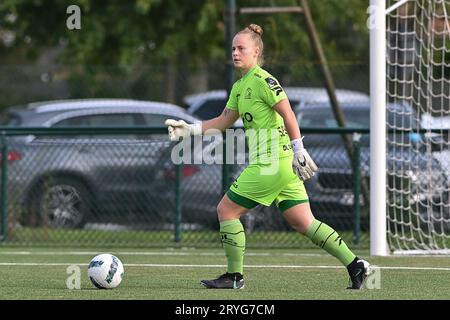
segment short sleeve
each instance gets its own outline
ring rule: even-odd
[[[271,107],[272,107],[276,104],[282,100],[287,99],[287,96],[285,92],[277,80],[277,79],[274,78],[270,76],[264,79],[262,84],[261,87],[261,97],[265,103],[266,103]]]
[[[237,84],[235,83],[232,87],[228,100],[226,104],[226,108],[233,110],[238,110],[238,105],[237,96]]]

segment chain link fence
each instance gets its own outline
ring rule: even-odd
[[[166,128],[158,133],[147,128],[143,132],[136,129],[103,132],[101,128],[94,132],[79,130],[68,135],[68,131],[24,132],[13,134],[6,128],[3,136],[2,189],[2,244],[11,245],[143,246],[220,246],[216,208],[224,192],[224,185],[230,185],[245,165],[197,164],[174,165],[170,160],[171,144],[167,141]],[[188,95],[226,87],[227,61],[209,61],[195,65],[181,64],[122,66],[91,65],[69,66],[53,64],[0,66],[0,110],[32,102],[63,99],[94,98],[119,98],[171,102],[184,107],[184,98]],[[368,218],[368,204],[361,199],[361,218],[355,217],[352,163],[340,146],[334,147],[326,143],[327,139],[322,136],[308,149],[313,157],[318,159],[322,174],[306,184],[315,216],[336,228],[346,241],[368,248],[367,222]],[[259,206],[243,217],[249,247],[312,247],[310,241],[295,233],[286,223],[276,208]],[[271,62],[267,69],[278,77],[283,86],[323,87],[323,80],[316,62],[286,61],[282,63]],[[337,87],[368,92],[368,65],[364,62],[329,62]],[[330,164],[319,159],[340,159],[325,176],[325,170]],[[362,151],[361,170],[368,166],[368,159]],[[360,235],[355,228],[360,219]]]
[[[173,164],[171,154],[174,143],[168,142],[165,128],[70,128],[37,129],[27,132],[27,128],[3,128],[1,178],[2,245],[24,245],[158,247],[184,246],[191,247],[215,247],[220,245],[216,207],[224,193],[222,179],[225,171],[228,186],[239,174],[246,164],[228,165],[224,172],[221,164]],[[324,139],[320,144],[310,145],[309,152],[320,167],[319,173],[306,184],[312,207],[316,217],[334,227],[347,242],[362,247],[368,247],[368,206],[361,199],[361,214],[355,212],[354,199],[360,198],[353,176],[354,169],[367,176],[368,151],[355,148],[361,155],[363,166],[350,162],[342,146],[331,146]],[[315,247],[304,237],[299,235],[289,226],[275,206],[268,207],[258,206],[241,218],[246,230],[248,247]],[[320,137],[327,136],[326,131],[319,131]]]

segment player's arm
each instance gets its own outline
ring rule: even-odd
[[[216,129],[222,131],[232,126],[236,121],[239,117],[239,114],[237,110],[233,110],[226,107],[225,107],[222,113],[217,117],[203,122],[202,125],[202,131],[203,133],[210,129]]]
[[[222,114],[215,118],[201,122],[198,122],[193,124],[189,124],[182,120],[167,119],[164,123],[168,126],[169,136],[170,140],[174,141],[178,141],[180,137],[185,137],[193,135],[201,135],[209,130],[214,129],[222,131],[232,126],[234,122],[238,119],[239,115],[238,111],[229,109],[230,108],[224,108]]]
[[[277,112],[283,118],[286,130],[289,136],[291,141],[293,140],[300,139],[301,137],[300,129],[294,112],[293,112],[288,99],[283,99],[274,105],[274,108]]]
[[[305,181],[312,177],[318,169],[317,165],[313,161],[304,147],[301,136],[299,125],[295,115],[289,103],[288,99],[283,99],[274,105],[274,108],[280,115],[283,118],[286,130],[290,138],[292,147],[294,154],[293,162],[292,164],[294,172],[298,175],[301,180]]]

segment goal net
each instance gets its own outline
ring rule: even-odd
[[[386,136],[386,189],[387,245],[391,252],[396,253],[416,254],[423,253],[432,254],[441,253],[450,254],[450,145],[448,132],[450,122],[450,0],[387,0],[386,5],[386,126],[388,130]]]

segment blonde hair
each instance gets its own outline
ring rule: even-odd
[[[256,46],[260,49],[257,62],[259,66],[262,66],[264,62],[263,51],[264,47],[262,39],[263,29],[259,25],[255,24],[251,24],[242,30],[237,33],[240,34],[248,34],[252,40],[255,46]]]

